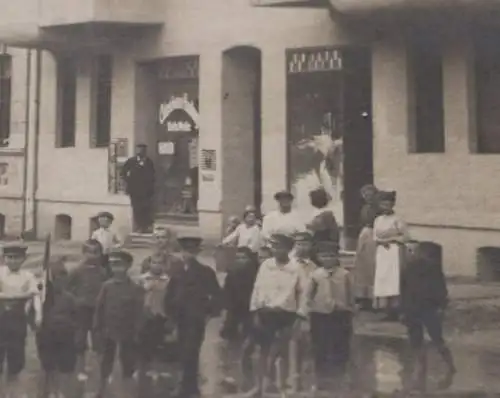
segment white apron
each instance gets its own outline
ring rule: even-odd
[[[377,246],[376,255],[376,265],[374,287],[374,297],[386,297],[399,296],[400,292],[400,248],[398,244],[390,244],[388,248],[381,246]]]

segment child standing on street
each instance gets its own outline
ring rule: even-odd
[[[99,344],[98,337],[93,330],[93,320],[96,307],[97,298],[102,287],[108,276],[107,272],[101,267],[100,263],[102,256],[102,251],[101,244],[96,240],[90,239],[83,244],[82,250],[84,258],[82,264],[70,273],[67,285],[67,290],[75,297],[77,305],[77,318],[76,346],[78,354],[78,360],[77,367],[79,380],[84,381],[88,379],[86,372],[86,360],[87,342],[90,333],[92,349],[96,353],[99,348]]]
[[[254,328],[253,332],[261,348],[259,366],[258,385],[252,393],[260,398],[265,392],[269,381],[269,375],[277,359],[281,365],[286,357],[288,344],[300,317],[304,317],[304,309],[303,294],[301,290],[300,267],[296,261],[290,257],[290,252],[293,247],[293,240],[290,236],[276,234],[271,236],[270,242],[273,250],[273,258],[266,260],[260,267],[255,284],[249,309],[254,313]],[[278,382],[282,396],[286,396],[285,385],[285,378],[286,370],[283,366],[279,366]]]
[[[232,340],[240,335],[240,326],[243,337],[247,336],[251,326],[250,301],[258,269],[255,254],[247,247],[239,247],[236,253],[235,262],[233,266],[229,268],[225,281],[223,290],[224,298],[224,306],[226,310],[225,321],[221,331],[221,337],[228,340]]]
[[[305,319],[298,328],[294,331],[294,335],[291,341],[290,348],[290,374],[292,378],[291,383],[292,390],[296,391],[301,388],[301,382],[300,377],[303,373],[303,359],[308,351],[310,351],[308,346],[310,341],[309,336],[309,322]],[[313,272],[317,269],[317,265],[311,260],[312,248],[312,234],[308,232],[300,232],[294,235],[295,244],[294,245],[293,255],[300,267],[300,273],[301,289],[304,293],[308,289]]]
[[[33,305],[35,326],[40,327],[42,319],[42,304],[37,282],[34,276],[29,272],[21,269],[26,259],[27,246],[20,244],[11,244],[3,248],[3,260],[7,267],[0,267],[0,377],[4,372],[4,361],[7,366],[7,384],[4,389],[3,380],[0,381],[0,394],[4,394],[8,398],[17,398],[22,397],[19,387],[18,378],[25,366],[25,350],[28,324],[27,309],[31,301]]]
[[[98,297],[94,320],[95,329],[103,339],[99,391],[97,396],[101,398],[105,396],[106,387],[112,373],[117,349],[119,350],[122,369],[123,380],[122,384],[125,394],[131,394],[131,379],[136,369],[137,355],[137,343],[142,321],[144,302],[143,289],[132,281],[128,276],[128,272],[133,262],[133,256],[126,251],[115,249],[109,254],[109,263],[113,275],[111,279],[105,282]]]
[[[36,335],[36,340],[39,358],[44,372],[41,390],[44,396],[64,398],[69,386],[69,382],[74,371],[77,359],[77,353],[75,341],[77,326],[77,306],[75,297],[66,290],[66,285],[68,274],[63,262],[59,260],[54,260],[49,264],[52,278],[52,288],[51,295],[44,304],[44,314],[42,324]]]
[[[107,385],[113,369],[117,349],[119,350],[122,369],[124,391],[130,391],[130,382],[136,369],[137,357],[137,343],[142,321],[144,302],[144,294],[143,289],[132,281],[128,275],[128,271],[132,265],[133,259],[132,255],[122,250],[116,249],[109,252],[109,263],[113,276],[105,282],[98,297],[94,319],[94,327],[96,331],[103,339],[101,363],[101,372],[98,397],[103,398]]]
[[[156,358],[155,356],[163,341],[167,332],[167,320],[164,303],[166,291],[169,282],[169,278],[165,271],[164,264],[164,256],[159,253],[151,257],[149,272],[148,271],[140,276],[140,283],[145,292],[144,303],[144,323],[142,328],[140,337],[141,353],[141,371],[151,377],[155,379],[158,375],[151,365]]]
[[[448,388],[452,383],[456,370],[451,352],[443,337],[443,315],[448,299],[448,293],[445,279],[441,265],[431,258],[432,244],[415,241],[411,241],[406,244],[405,257],[407,266],[403,269],[401,285],[403,318],[407,327],[408,335],[414,358],[414,372],[410,388],[414,389],[418,388],[425,389],[427,359],[424,338],[425,330],[429,335],[431,340],[447,367],[446,374],[440,382],[440,388]]]
[[[121,247],[123,243],[119,237],[111,228],[111,226],[114,220],[114,216],[109,212],[100,212],[97,216],[99,228],[92,233],[91,239],[97,240],[101,244],[102,248],[103,255],[102,264],[108,270],[108,261],[109,253],[112,249]]]
[[[310,329],[313,350],[316,380],[315,388],[318,388],[323,376],[327,376],[328,365],[333,365],[333,369],[337,375],[344,376],[350,356],[350,344],[353,330],[352,321],[355,304],[354,290],[349,271],[341,267],[337,253],[338,245],[334,242],[317,242],[315,249],[315,254],[320,267],[312,272],[310,286],[307,293],[308,302],[307,306],[310,312],[311,331]]]

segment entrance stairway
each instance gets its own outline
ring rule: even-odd
[[[155,227],[163,227],[171,230],[178,236],[200,236],[199,226],[198,221],[191,216],[175,215],[168,215],[158,214],[155,223]],[[152,246],[154,239],[153,233],[134,233],[129,234],[125,242],[125,247],[132,249],[133,248],[148,248]]]

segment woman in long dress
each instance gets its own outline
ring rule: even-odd
[[[375,219],[373,233],[374,239],[376,243],[376,265],[374,287],[374,295],[378,302],[379,308],[384,308],[387,312],[387,320],[397,320],[398,316],[398,304],[400,292],[400,275],[403,264],[403,246],[409,239],[408,228],[401,218],[395,214],[394,209],[396,201],[396,192],[380,192],[378,196],[378,204],[382,214]]]
[[[372,185],[365,185],[360,192],[365,202],[362,208],[360,217],[362,229],[359,236],[356,253],[354,274],[355,278],[356,298],[358,303],[362,309],[372,309],[373,288],[375,273],[375,267],[376,245],[373,234],[373,228],[376,217],[381,213],[377,203],[376,196],[378,191],[376,187]]]

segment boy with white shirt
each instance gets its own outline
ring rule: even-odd
[[[272,366],[277,358],[284,359],[286,355],[286,349],[293,331],[297,325],[300,317],[304,317],[304,296],[301,290],[301,278],[300,267],[296,260],[290,257],[289,253],[293,247],[293,240],[290,236],[274,234],[270,241],[272,246],[273,258],[266,260],[260,267],[254,287],[249,310],[254,313],[254,338],[261,347],[258,380],[258,386],[251,392],[259,398],[265,392]],[[282,388],[284,383],[284,369],[282,368],[280,384]],[[274,345],[276,352],[270,352]],[[286,393],[282,390],[282,395]]]
[[[270,239],[272,235],[277,234],[292,236],[296,233],[306,231],[306,227],[299,214],[295,211],[292,208],[294,197],[289,191],[279,191],[274,195],[274,199],[278,202],[279,208],[278,210],[268,213],[263,219],[261,236],[262,235],[263,244],[266,245]]]
[[[100,212],[97,216],[98,220],[99,228],[92,233],[91,239],[95,239],[101,244],[103,253],[103,266],[108,270],[109,254],[112,249],[120,248],[123,243],[119,237],[115,232],[111,230],[111,226],[114,220],[114,216],[109,212]]]
[[[325,372],[331,364],[334,370],[344,374],[350,355],[350,343],[353,330],[352,321],[355,305],[354,290],[349,271],[341,267],[337,252],[337,246],[334,241],[318,242],[315,246],[315,252],[319,267],[312,272],[310,284],[306,294],[308,302],[307,306],[310,317],[311,337],[313,349],[316,377],[326,376]]]
[[[15,243],[4,247],[3,252],[3,257],[6,267],[0,267],[0,374],[3,374],[5,361],[7,365],[7,376],[6,397],[13,398],[18,398],[22,396],[18,390],[17,379],[25,365],[25,354],[28,320],[28,308],[31,301],[33,307],[35,326],[40,327],[42,319],[42,304],[38,284],[34,275],[27,271],[21,269],[22,265],[26,259],[27,246]],[[5,392],[0,383],[0,393]]]

